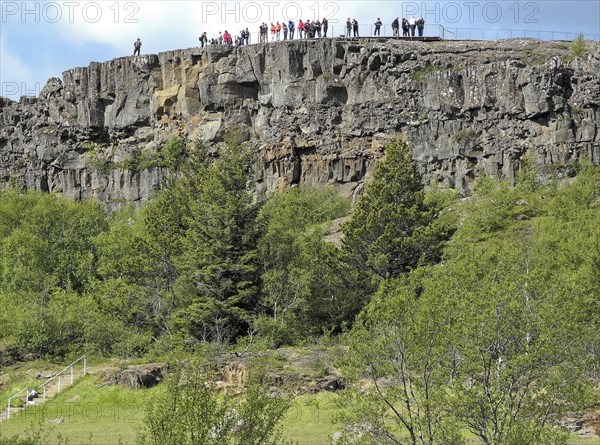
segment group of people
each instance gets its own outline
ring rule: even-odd
[[[264,21],[259,28],[259,43],[266,43],[270,41],[292,40],[297,33],[299,39],[328,37],[329,24],[327,18],[321,20],[299,20],[297,24],[293,20],[271,23],[270,28]],[[199,38],[201,48],[210,45],[230,45],[241,46],[250,44],[250,30],[246,28],[235,37],[226,30],[217,37],[209,39],[205,31]],[[417,19],[412,15],[409,19],[403,18],[401,22],[397,16],[392,23],[393,36],[398,38],[400,27],[404,37],[415,37],[415,33],[418,32],[418,36],[422,37],[424,32],[425,20],[421,17]],[[357,20],[348,18],[346,22],[346,37],[359,37],[359,25]],[[379,17],[374,24],[374,36],[380,36],[383,23]],[[134,43],[134,55],[139,55],[141,51],[142,41],[138,38]],[[269,31],[271,36],[269,41]]]
[[[393,36],[395,37],[399,36],[399,32],[400,24],[403,32],[403,37],[415,37],[415,31],[418,31],[418,36],[422,38],[424,31],[425,21],[422,16],[417,19],[413,15],[409,19],[405,18],[402,19],[401,24],[398,17],[394,20],[392,24]]]
[[[355,18],[351,20],[349,17],[346,22],[346,37],[351,37],[351,33],[353,33],[353,37],[359,37],[359,24],[357,20]]]
[[[224,45],[222,44],[239,46],[246,45],[250,44],[250,32],[248,28],[244,29],[246,30],[241,30],[239,34],[234,38],[232,34],[225,30],[224,33],[219,32],[219,36],[215,38],[208,39],[206,31],[199,38],[200,43],[201,47],[205,47],[207,45]]]
[[[269,43],[269,30],[271,35],[270,41],[293,40],[297,30],[298,39],[327,37],[329,26],[328,21],[325,17],[322,21],[299,20],[297,25],[293,20],[271,23],[270,28],[264,21],[259,28],[259,43]],[[250,32],[247,27],[234,37],[226,30],[216,38],[209,39],[205,31],[199,38],[201,48],[210,45],[230,45],[241,46],[250,44]],[[392,22],[393,37],[398,37],[400,28],[402,29],[403,37],[415,37],[417,31],[419,37],[423,37],[425,21],[422,17],[416,19],[412,15],[409,19],[403,18],[401,22],[398,17]],[[359,37],[359,25],[357,20],[348,18],[346,22],[346,37]],[[374,36],[380,36],[383,24],[380,18],[376,18]],[[140,54],[142,44],[139,38],[134,43],[134,55]]]
[[[328,21],[325,17],[322,21],[318,20],[299,20],[297,24],[292,20],[280,22],[272,23],[270,27],[264,22],[259,27],[260,42],[265,43],[269,41],[269,30],[271,36],[270,41],[290,40],[294,39],[296,32],[299,39],[310,38],[316,38],[327,37],[329,25]]]

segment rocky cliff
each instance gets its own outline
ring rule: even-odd
[[[14,186],[63,193],[76,199],[97,198],[109,204],[145,200],[168,173],[167,167],[149,162],[131,167],[131,159],[150,159],[173,135],[217,145],[232,130],[249,140],[262,157],[256,183],[259,191],[271,191],[295,184],[334,184],[344,195],[355,196],[367,181],[386,141],[395,136],[406,138],[427,184],[442,183],[468,194],[477,176],[484,174],[513,178],[525,157],[542,168],[562,168],[583,157],[600,164],[600,44],[587,42],[588,55],[573,59],[568,43],[527,40],[508,40],[496,42],[413,42],[382,38],[378,39],[331,39],[269,43],[237,48],[214,46],[117,59],[67,71],[61,79],[50,79],[38,98],[22,98],[18,103],[0,98],[0,188]]]

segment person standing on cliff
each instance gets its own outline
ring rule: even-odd
[[[207,44],[208,40],[206,32],[204,32],[200,37],[199,39],[201,44],[201,48],[205,48],[203,47]]]
[[[139,57],[141,51],[142,43],[139,37],[137,39],[134,43],[134,52],[133,54],[135,57],[136,53]]]
[[[413,15],[412,17],[408,20],[408,24],[410,28],[411,36],[412,37],[416,36],[415,35],[416,21]]]
[[[321,38],[322,36],[322,25],[318,19],[313,23],[316,31],[316,37]]]
[[[403,37],[408,37],[409,35],[409,26],[408,21],[405,17],[404,19],[403,17],[402,22]]]
[[[421,16],[416,22],[417,30],[418,28],[418,33],[419,37],[422,37],[424,32],[424,28],[425,22],[424,18]]]
[[[227,45],[233,45],[233,39],[230,33],[229,34],[227,30],[226,29],[223,35],[223,43]]]
[[[292,40],[294,39],[295,27],[295,23],[291,20],[289,20],[288,25],[289,32],[289,36],[290,40]]]
[[[374,36],[380,36],[380,32],[382,24],[382,22],[380,18],[377,18],[377,21],[374,23],[375,27]]]
[[[359,25],[357,20],[355,19],[353,19],[352,24],[353,29],[353,33],[354,37],[359,37]]]
[[[283,40],[288,40],[288,26],[284,20],[282,24],[283,34]]]
[[[326,38],[327,38],[328,25],[328,21],[327,18],[323,18],[323,20],[321,24],[322,25],[323,33],[323,37]]]
[[[346,22],[346,29],[347,27],[346,37],[351,37],[352,26],[352,22],[350,18],[348,18]]]
[[[393,36],[396,37],[400,36],[399,35],[399,18],[397,17],[392,23]]]

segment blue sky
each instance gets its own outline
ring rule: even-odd
[[[61,77],[63,71],[78,66],[86,66],[93,61],[103,61],[132,54],[134,40],[139,36],[143,41],[142,53],[153,53],[198,45],[198,35],[206,31],[209,37],[216,37],[219,31],[227,30],[236,33],[247,26],[254,35],[260,23],[292,18],[314,19],[328,15],[335,36],[343,33],[342,27],[347,17],[356,18],[361,25],[361,34],[368,34],[372,23],[379,17],[388,26],[396,16],[423,15],[427,22],[429,34],[438,34],[438,24],[450,29],[459,28],[459,37],[466,37],[470,28],[474,37],[481,37],[484,29],[486,38],[493,38],[496,29],[530,30],[535,37],[535,31],[552,31],[574,33],[569,35],[555,35],[556,39],[573,38],[576,33],[583,32],[600,40],[600,0],[486,1],[473,0],[455,1],[446,0],[438,1],[423,0],[411,1],[286,1],[282,0],[248,1],[134,1],[101,0],[26,1],[0,0],[0,95],[17,99],[22,95],[36,95],[50,77]]]

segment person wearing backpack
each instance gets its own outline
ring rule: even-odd
[[[204,48],[208,41],[207,34],[208,33],[204,32],[203,33],[199,38],[199,40],[201,44],[201,48]]]
[[[314,25],[316,30],[316,34],[318,38],[321,38],[322,36],[322,26],[321,22],[317,19],[315,23],[314,21]]]
[[[310,39],[314,37],[314,27],[312,23],[307,19],[304,24],[304,28],[305,36],[307,39]]]
[[[328,21],[327,18],[324,18],[321,24],[322,25],[323,33],[324,38],[327,38],[328,25]]]
[[[289,20],[288,25],[289,30],[289,34],[290,40],[292,40],[294,39],[295,27],[295,23],[291,20]]]
[[[137,39],[134,43],[134,52],[133,54],[135,57],[136,53],[139,57],[141,51],[142,43],[139,37]]]

